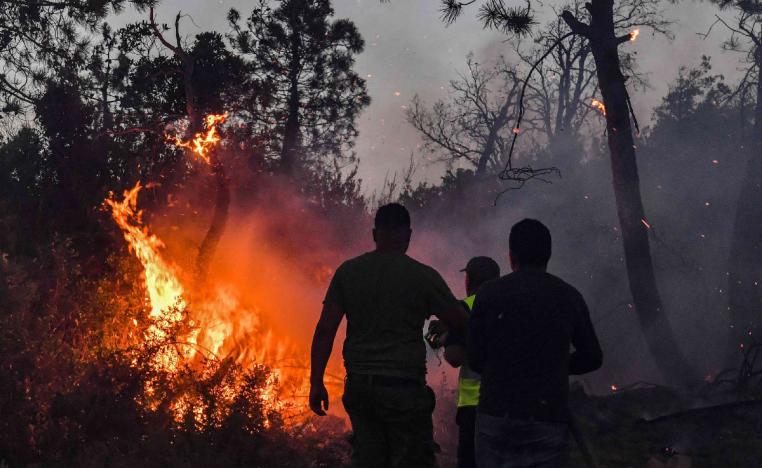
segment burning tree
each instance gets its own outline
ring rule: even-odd
[[[667,381],[681,385],[691,385],[700,380],[677,344],[676,337],[665,311],[659,294],[652,261],[648,232],[651,227],[645,215],[640,189],[631,119],[632,110],[618,49],[620,44],[629,42],[636,38],[640,31],[631,31],[621,34],[620,25],[629,25],[641,18],[650,18],[656,31],[662,24],[658,19],[658,2],[651,0],[637,0],[621,10],[624,18],[616,18],[615,0],[595,0],[585,3],[585,16],[565,9],[560,16],[572,31],[557,39],[533,65],[529,75],[566,39],[574,35],[584,38],[589,46],[595,66],[598,85],[602,96],[602,107],[606,120],[607,136],[611,159],[615,198],[622,236],[630,289],[638,319],[652,355]],[[532,20],[530,5],[524,11],[507,8],[502,0],[495,0],[483,4],[480,17],[486,27],[522,34],[527,33]],[[454,21],[464,6],[475,2],[444,1],[443,8],[445,21]],[[510,163],[512,144],[508,156],[508,168],[500,175],[502,179],[513,180]],[[519,122],[524,113],[523,102],[519,114]]]
[[[632,41],[633,32],[617,36],[613,0],[595,0],[585,4],[589,17],[589,23],[585,23],[567,9],[561,15],[574,34],[582,36],[589,41],[596,68],[598,82],[606,112],[607,137],[611,158],[614,190],[624,249],[630,287],[636,312],[651,353],[667,381],[682,385],[691,385],[698,381],[692,365],[687,360],[678,346],[674,332],[665,311],[659,294],[653,266],[648,235],[650,225],[646,219],[640,191],[634,140],[630,117],[631,105],[620,63],[618,48],[620,44]]]
[[[180,146],[191,150],[207,164],[210,168],[215,180],[215,199],[214,212],[210,226],[200,245],[196,263],[196,283],[201,284],[205,283],[208,267],[225,228],[227,221],[230,202],[230,190],[223,163],[214,151],[214,147],[220,140],[217,130],[217,124],[224,122],[226,116],[211,115],[203,119],[198,104],[199,98],[198,93],[194,85],[194,71],[196,63],[196,57],[184,50],[180,37],[180,25],[181,13],[176,14],[175,27],[176,44],[170,44],[164,37],[155,21],[153,8],[150,8],[150,24],[154,34],[165,47],[171,51],[179,61],[182,67],[182,78],[187,116],[189,120],[189,131],[193,138],[191,143],[178,142]],[[205,120],[206,126],[206,132],[202,134],[202,124]]]
[[[563,154],[571,147],[579,147],[582,142],[580,133],[591,112],[600,111],[602,104],[599,100],[599,91],[596,79],[595,66],[590,45],[584,37],[576,35],[569,36],[564,22],[560,17],[560,12],[553,8],[558,16],[533,35],[531,50],[527,51],[521,42],[515,46],[516,51],[524,64],[530,67],[537,63],[536,72],[527,77],[529,83],[525,100],[530,113],[537,114],[541,130],[546,136],[551,152]],[[669,36],[668,27],[670,23],[661,9],[650,3],[639,0],[625,0],[614,3],[614,24],[617,31],[638,31],[645,26],[656,33]],[[620,51],[620,63],[630,85],[645,87],[645,78],[636,71],[635,55],[628,51]],[[585,15],[584,2],[575,0],[561,8],[570,11],[577,16]],[[551,46],[554,50],[545,60],[537,61]]]
[[[221,165],[258,155],[264,130],[257,124],[280,125],[268,103],[255,118],[241,110],[241,103],[261,96],[254,64],[226,47],[223,36],[205,32],[186,42],[149,15],[150,20],[113,31],[100,21],[108,7],[124,2],[99,2],[51,2],[16,2],[0,14],[6,21],[0,27],[1,58],[23,68],[6,78],[20,79],[2,90],[4,129],[14,134],[0,142],[1,196],[3,234],[0,238],[0,297],[4,310],[0,317],[0,375],[3,413],[0,460],[19,465],[37,462],[64,465],[123,463],[132,466],[140,459],[164,460],[168,465],[302,465],[318,458],[331,467],[340,464],[346,453],[342,421],[333,419],[324,427],[302,417],[306,355],[269,316],[257,295],[206,269],[226,224],[228,202],[217,204],[216,233],[208,233],[197,256],[181,242],[196,235],[197,222],[184,222],[183,210],[200,212],[212,203],[178,208],[176,200],[213,177],[227,185],[221,192],[228,200],[232,186]],[[304,217],[313,215],[312,201],[274,182],[261,170],[238,171],[236,180],[267,193]],[[320,194],[325,205],[354,200],[352,216],[365,215],[355,182],[325,172]],[[259,205],[238,205],[258,212],[262,239],[289,222]],[[303,290],[315,287],[327,273],[301,261]],[[353,128],[357,113],[334,114],[323,114],[325,124]],[[288,263],[281,242],[260,255],[280,267]],[[351,61],[337,51],[320,63],[337,62],[352,77]],[[334,96],[332,88],[313,89],[308,79],[303,84],[304,94]],[[362,84],[347,82],[357,92],[351,99],[367,100]],[[282,82],[271,76],[269,91],[282,95]],[[311,122],[315,108],[301,108],[303,122]],[[221,130],[227,109],[236,125]],[[20,40],[36,51],[20,57]],[[346,134],[339,154],[351,146],[352,134]],[[297,300],[280,301],[295,315]],[[326,429],[333,441],[316,443]],[[334,28],[355,31],[346,21]],[[22,92],[23,102],[12,94]]]

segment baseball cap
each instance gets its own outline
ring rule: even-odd
[[[465,272],[472,276],[478,276],[484,278],[498,278],[500,275],[500,268],[497,262],[491,258],[486,256],[478,256],[470,259],[464,268],[459,271]]]

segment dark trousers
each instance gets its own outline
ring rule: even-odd
[[[432,414],[435,403],[434,393],[425,383],[411,381],[407,382],[375,376],[349,375],[345,383],[345,390],[342,400],[351,422],[353,433],[351,443],[353,451],[352,456],[352,465],[357,468],[379,467],[406,468],[430,468],[436,466],[435,447],[433,437]]]
[[[457,456],[457,468],[476,468],[475,447],[475,435],[476,413],[476,406],[462,406],[457,408],[456,418],[456,422],[459,428]]]
[[[569,466],[569,431],[567,423],[548,422],[529,420],[512,419],[508,417],[498,417],[478,412],[476,420],[476,443],[477,463],[479,468],[511,468],[515,467],[552,468],[565,468]]]

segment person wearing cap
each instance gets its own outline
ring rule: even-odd
[[[476,468],[476,463],[474,446],[475,434],[476,410],[479,398],[480,380],[480,375],[469,367],[466,360],[465,336],[450,331],[446,340],[444,355],[446,361],[454,367],[460,367],[458,383],[458,394],[456,420],[459,430],[457,457],[457,468]],[[462,302],[466,309],[470,313],[480,287],[485,283],[500,277],[500,268],[496,261],[489,257],[483,256],[471,258],[461,272],[465,272],[465,287],[467,296]]]
[[[352,425],[352,465],[359,468],[372,467],[435,467],[436,463],[432,419],[435,400],[433,391],[426,384],[426,350],[422,331],[426,319],[435,314],[453,332],[465,334],[468,319],[467,314],[441,277],[434,269],[411,258],[406,255],[411,236],[409,212],[400,204],[392,203],[379,208],[376,214],[373,235],[376,249],[346,261],[336,271],[328,288],[312,341],[309,405],[313,412],[322,416],[328,408],[329,397],[323,379],[337,330],[343,317],[347,318],[346,337],[343,348],[344,363],[347,373],[342,401]]]
[[[547,272],[547,265],[551,256],[551,236],[547,227],[537,220],[525,219],[512,226],[509,237],[509,255],[512,273],[483,285],[478,294],[469,320],[466,351],[469,366],[482,375],[476,421],[476,457],[479,468],[506,467],[565,468],[569,463],[570,416],[568,405],[569,375],[579,375],[598,369],[602,363],[602,352],[583,297],[575,288]]]

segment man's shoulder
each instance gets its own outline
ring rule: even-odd
[[[527,279],[521,273],[513,272],[486,282],[479,288],[478,295],[482,296],[487,295],[498,294],[502,292],[510,290],[515,287],[522,288]],[[540,277],[542,282],[546,287],[558,289],[571,294],[580,294],[576,288],[559,277],[549,273],[540,273]],[[538,277],[536,276],[530,281],[535,282]]]
[[[422,273],[426,275],[431,275],[440,276],[438,271],[432,267],[409,256],[405,255],[406,260],[411,268],[415,269]]]
[[[509,278],[510,274],[487,281],[480,286],[476,294],[476,297],[483,300],[494,296],[501,293],[505,288],[509,286],[511,279]]]
[[[340,264],[337,270],[340,269],[345,269],[360,266],[366,263],[370,260],[370,254],[373,252],[366,252],[351,258],[347,259]]]
[[[381,264],[388,265],[396,265],[396,267],[404,270],[427,276],[439,276],[439,273],[433,268],[404,254],[392,254],[369,251],[352,258],[346,260],[339,266],[337,270],[351,270],[357,268],[374,268]]]
[[[548,280],[556,290],[560,292],[561,296],[569,300],[576,301],[580,300],[584,300],[582,295],[577,288],[567,282],[559,277],[549,273],[547,273]]]

